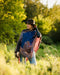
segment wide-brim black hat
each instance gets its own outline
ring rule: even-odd
[[[27,24],[31,24],[33,27],[35,25],[35,21],[31,19],[30,18],[27,22]]]

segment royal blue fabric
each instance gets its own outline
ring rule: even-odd
[[[21,47],[23,48],[25,42],[29,41],[31,45],[35,37],[34,36],[36,31],[29,31],[24,33],[23,34],[23,39],[22,37]]]
[[[30,43],[31,45],[35,37],[34,36],[36,32],[38,34],[36,34],[38,38],[40,37],[40,33],[36,27],[35,29],[30,31],[31,30],[25,29],[27,30],[23,30],[17,43],[16,50],[15,48],[15,53],[19,51],[20,50],[20,46],[23,48],[24,43],[27,41],[31,42]]]

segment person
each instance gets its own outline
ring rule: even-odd
[[[19,53],[20,47],[22,47],[23,48],[25,43],[28,41],[30,42],[30,44],[31,46],[36,36],[39,38],[41,37],[41,34],[38,29],[36,25],[35,26],[35,21],[31,19],[30,18],[27,22],[27,29],[24,29],[21,33],[20,37],[17,43],[16,50],[15,48],[15,53],[17,57],[20,57],[20,62],[22,62],[23,55]],[[35,52],[32,47],[31,51],[32,49],[31,53],[32,51],[32,56],[33,57],[29,58],[28,59],[30,63],[31,64],[37,65],[35,64],[37,64],[36,61],[36,57]],[[19,56],[19,54],[20,54],[20,55]]]

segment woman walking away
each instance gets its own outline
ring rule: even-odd
[[[18,58],[20,57],[20,62],[22,62],[22,59],[24,57],[24,58],[28,58],[29,62],[30,62],[30,64],[33,64],[36,65],[36,56],[35,56],[35,52],[38,50],[39,47],[38,47],[40,43],[41,40],[41,33],[38,30],[37,26],[35,24],[34,20],[30,19],[27,21],[27,29],[25,29],[22,31],[16,47],[16,50],[15,50],[15,56]],[[40,38],[38,41],[39,42],[38,45],[36,44],[36,38]],[[35,44],[36,44],[36,45]],[[37,47],[36,46],[37,46]],[[34,48],[35,47],[35,48]]]

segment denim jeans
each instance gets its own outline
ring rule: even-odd
[[[36,60],[35,51],[33,51],[33,55],[31,59],[28,59],[31,65],[32,64],[36,65]],[[23,56],[21,54],[20,56],[20,62],[22,62],[22,60]],[[26,62],[26,57],[25,59],[25,64]]]

